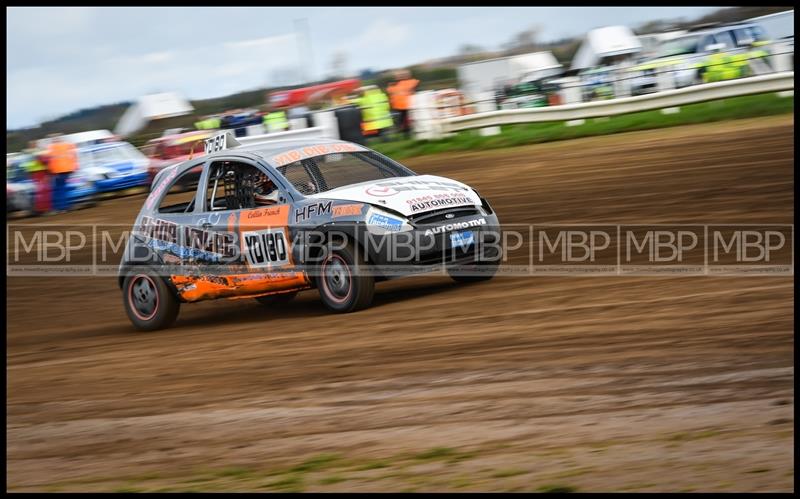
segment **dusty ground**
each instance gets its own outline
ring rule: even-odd
[[[184,306],[174,328],[154,334],[135,333],[125,316],[113,277],[9,278],[7,352],[7,486],[9,490],[244,490],[397,491],[401,490],[794,491],[793,277],[504,277],[473,286],[456,285],[443,276],[423,276],[379,285],[374,307],[352,315],[327,315],[315,291],[306,292],[284,309],[269,311],[250,300],[209,302]],[[503,223],[793,223],[793,116],[784,116],[593,138],[499,151],[420,158],[406,162],[419,172],[447,175],[473,185],[494,204]],[[104,202],[101,206],[47,219],[48,223],[132,222],[142,195]]]

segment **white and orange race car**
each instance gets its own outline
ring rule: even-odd
[[[490,279],[495,273],[503,254],[497,217],[488,202],[469,186],[451,179],[429,175],[419,175],[383,155],[358,144],[328,139],[284,140],[242,146],[230,133],[223,132],[207,140],[205,156],[163,169],[157,176],[131,231],[118,274],[126,312],[136,329],[151,330],[167,327],[176,319],[181,303],[220,298],[254,298],[263,304],[283,303],[293,298],[301,289],[317,288],[325,305],[334,312],[350,312],[370,306],[376,282],[408,274],[443,270],[456,280],[470,282]],[[196,183],[197,187],[189,191],[174,187]],[[193,183],[183,177],[194,175]]]

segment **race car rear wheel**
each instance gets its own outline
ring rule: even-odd
[[[152,271],[147,270],[128,273],[123,283],[123,301],[127,315],[136,328],[143,331],[149,331],[161,329],[168,327],[176,320],[180,307],[180,303],[167,286],[163,279]]]
[[[373,276],[363,275],[359,272],[359,266],[364,265],[363,258],[356,252],[352,243],[348,243],[344,248],[329,250],[326,256],[320,265],[318,275],[316,276],[317,284],[322,300],[326,307],[335,312],[344,313],[351,312],[365,308],[371,304],[374,294],[374,288],[375,280]]]
[[[269,306],[285,304],[293,300],[297,296],[298,292],[292,292],[288,293],[285,293],[269,295],[257,297],[254,299],[263,305]]]

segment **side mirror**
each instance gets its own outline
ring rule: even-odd
[[[716,52],[721,51],[725,48],[725,44],[721,43],[717,43],[713,44],[710,44],[705,47],[706,52]]]

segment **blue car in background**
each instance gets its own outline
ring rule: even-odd
[[[148,168],[150,160],[136,148],[127,142],[110,142],[85,146],[79,149],[79,170],[84,174],[100,193],[112,192],[140,186],[146,186],[149,182]]]

